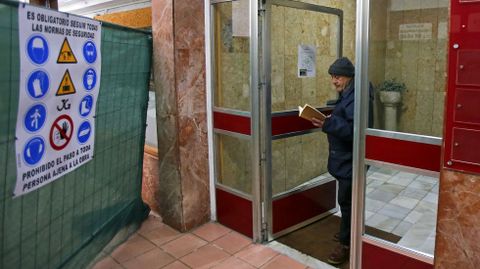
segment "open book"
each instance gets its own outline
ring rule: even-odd
[[[314,117],[320,119],[325,119],[326,117],[327,116],[315,108],[309,105],[310,104],[305,104],[303,107],[299,106],[299,117],[303,118],[310,121]]]

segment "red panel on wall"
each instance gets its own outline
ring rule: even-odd
[[[478,107],[480,103],[480,90],[476,90],[457,88],[456,91],[455,101],[454,122],[471,124],[480,125],[480,114],[478,110]]]
[[[272,136],[307,130],[317,128],[308,121],[298,117],[298,112],[292,113],[272,114]],[[222,112],[214,111],[213,116],[214,123],[213,121],[214,128],[240,134],[251,135],[251,128],[250,117]],[[319,109],[326,115],[331,114],[332,108],[328,107]]]
[[[451,159],[455,161],[468,163],[474,165],[480,165],[480,151],[477,149],[480,149],[480,130],[475,130],[459,128],[453,128],[453,146]]]
[[[366,159],[375,160],[385,162],[432,171],[440,171],[441,146],[395,139],[375,136],[367,135],[366,138]]]
[[[293,113],[283,114],[285,113],[277,114],[273,113],[272,118],[272,136],[304,131],[317,128],[309,121],[302,118],[298,117],[298,111]],[[317,108],[322,112],[327,115],[331,114],[333,108],[329,107],[324,108]]]
[[[431,264],[429,264],[407,256],[393,252],[389,250],[370,244],[366,242],[363,242],[362,247],[362,268],[365,269],[426,269],[432,269],[435,267]]]
[[[250,119],[248,116],[244,116],[215,111],[214,110],[213,117],[213,122],[214,128],[241,134],[250,135],[251,131]]]
[[[467,85],[480,86],[480,76],[477,74],[480,70],[480,50],[474,50],[458,49],[458,62],[456,70],[457,70],[456,79],[457,77],[457,85]]]
[[[220,189],[216,187],[216,200],[217,216],[218,222],[230,228],[251,238],[253,238],[253,228],[252,203],[251,201],[238,196]]]
[[[444,137],[445,145],[443,167],[449,169],[472,173],[480,173],[480,158],[467,152],[467,149],[474,149],[478,143],[474,141],[480,141],[480,119],[478,109],[478,102],[480,91],[480,44],[479,40],[480,28],[480,1],[450,1],[450,32],[448,54],[448,84],[446,100]],[[463,140],[459,147],[454,144],[460,145],[458,139]],[[468,133],[461,130],[469,130]]]
[[[301,131],[318,128],[309,121],[299,117],[295,113],[295,115],[280,116],[276,116],[272,117],[272,136]]]
[[[273,208],[272,212],[273,224],[272,231],[276,233],[321,214],[336,207],[336,181],[331,181],[324,184],[305,191],[293,194],[273,201]]]

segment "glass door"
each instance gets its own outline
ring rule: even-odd
[[[212,0],[210,12],[210,29],[211,35],[209,39],[211,50],[211,88],[213,109],[214,153],[214,165],[216,216],[220,223],[252,238],[256,241],[260,239],[259,203],[258,132],[258,94],[258,60],[257,15],[258,2],[250,0],[231,1],[219,0]]]
[[[332,110],[326,104],[328,100],[336,99],[336,92],[331,88],[330,76],[327,72],[329,65],[342,54],[343,11],[336,8],[292,1],[268,0],[265,4],[260,21],[262,52],[260,56],[262,65],[260,78],[263,83],[261,118],[262,150],[266,162],[262,172],[264,181],[263,196],[263,214],[265,239],[271,240],[336,212],[336,181],[327,171],[328,144],[325,135],[308,121],[298,117],[298,106],[309,104],[322,110],[326,113]]]
[[[353,268],[379,269],[384,268],[433,268],[433,257],[435,246],[436,222],[444,108],[444,99],[446,87],[447,39],[449,1],[379,1],[359,0],[357,8],[357,33],[369,34],[357,34],[356,67],[356,95],[354,155],[354,179],[353,222],[351,253],[350,261]],[[375,86],[374,128],[366,129],[368,112],[366,89],[370,82]]]

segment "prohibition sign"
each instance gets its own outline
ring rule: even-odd
[[[60,115],[53,123],[50,132],[49,138],[50,144],[53,149],[58,151],[61,150],[67,146],[71,139],[73,134],[73,122],[70,116],[66,115]]]

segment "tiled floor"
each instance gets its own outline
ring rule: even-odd
[[[252,243],[250,239],[227,228],[217,223],[208,223],[189,233],[180,233],[162,223],[160,219],[151,214],[138,231],[109,255],[95,265],[93,269],[120,268],[133,269],[137,268],[148,269],[183,269],[187,268],[244,269],[260,268],[265,269],[283,269],[309,268],[306,263],[315,268],[333,268],[325,264],[300,253],[290,255],[294,251],[274,241],[267,246]],[[392,233],[402,237],[398,244],[422,252],[433,255],[438,194],[438,179],[421,175],[381,168],[371,167],[367,175],[366,202],[366,208],[365,217],[367,225]],[[281,253],[287,253],[295,260]]]
[[[412,249],[433,255],[436,221],[438,194],[438,178],[404,172],[383,168],[371,167],[367,176],[366,199],[366,210],[365,214],[366,224],[381,230],[395,234],[402,237],[398,244]]]
[[[309,267],[280,253],[267,246],[252,243],[250,239],[227,228],[217,223],[208,223],[189,233],[180,233],[166,225],[157,217],[150,215],[148,219],[142,224],[141,228],[124,243],[116,248],[113,252],[95,265],[94,269],[120,268],[135,269],[155,269],[159,268],[170,269],[204,268],[227,269],[252,269],[256,268],[269,269],[303,269]]]

